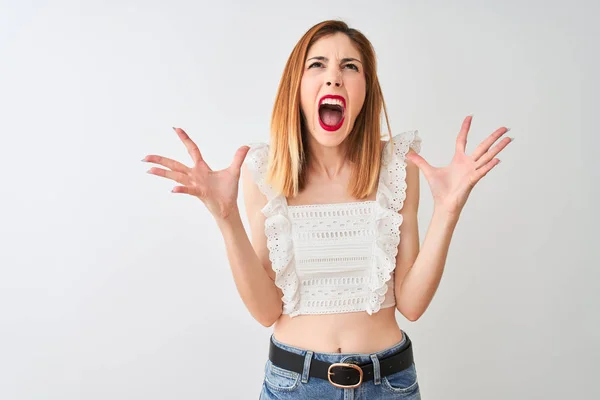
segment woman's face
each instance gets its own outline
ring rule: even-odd
[[[349,38],[344,33],[337,33],[320,39],[309,49],[305,62],[300,91],[301,103],[305,124],[313,138],[319,143],[325,146],[337,146],[348,136],[363,105],[366,93],[366,82],[360,53]]]

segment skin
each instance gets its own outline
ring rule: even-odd
[[[396,320],[396,309],[409,321],[416,321],[423,315],[432,300],[441,280],[451,239],[460,215],[474,186],[500,162],[495,156],[513,140],[503,136],[509,129],[500,127],[480,143],[471,155],[464,153],[473,116],[464,119],[456,140],[455,152],[450,165],[435,168],[412,150],[407,154],[406,199],[400,212],[403,216],[394,283],[397,303],[395,308],[383,309],[371,316],[364,312],[324,315],[302,315],[292,318],[282,314],[281,290],[275,286],[264,231],[264,217],[261,212],[267,201],[242,163],[249,149],[246,145],[238,149],[229,167],[215,172],[206,164],[197,146],[182,129],[174,128],[187,149],[194,163],[192,167],[158,155],[148,155],[142,161],[154,163],[167,168],[152,167],[147,173],[178,182],[172,192],[191,195],[202,201],[214,217],[223,238],[234,280],[240,296],[251,315],[265,327],[273,326],[276,338],[291,345],[320,352],[350,352],[373,353],[401,341],[402,334]],[[303,76],[301,92],[301,104],[310,132],[309,139],[311,156],[306,187],[297,197],[288,200],[289,205],[357,201],[348,196],[346,189],[351,170],[343,155],[344,138],[348,135],[364,99],[361,89],[361,73],[344,68],[341,58],[360,56],[352,45],[342,34],[320,39],[309,51],[307,58],[317,55],[327,57],[329,61],[315,70],[307,68]],[[347,120],[338,132],[325,132],[315,120],[318,100],[324,93],[334,93],[346,96],[349,111],[346,115]],[[434,211],[421,247],[417,220],[420,170],[429,184],[434,201]],[[252,241],[248,236],[241,219],[237,203],[240,175]]]

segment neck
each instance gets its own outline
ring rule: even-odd
[[[319,175],[328,177],[329,178],[334,178],[340,175],[347,165],[346,148],[345,141],[337,146],[330,147],[319,144],[314,138],[310,137],[308,141],[309,152],[310,156],[308,160],[308,169],[314,171]]]

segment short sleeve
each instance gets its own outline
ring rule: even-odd
[[[250,149],[247,154],[244,162],[252,174],[253,180],[257,185],[262,193],[270,200],[274,198],[275,194],[271,186],[266,183],[266,178],[268,167],[269,146],[265,143],[253,143],[249,145]]]
[[[388,195],[391,207],[397,212],[401,209],[406,196],[406,155],[411,148],[417,153],[420,153],[422,140],[417,130],[411,130],[394,135],[392,138],[384,147],[382,159],[382,167],[380,183],[381,188],[389,191]]]
[[[400,227],[403,221],[403,216],[399,213],[406,197],[406,155],[411,148],[418,153],[421,149],[421,141],[417,131],[407,131],[395,135],[384,146],[376,200],[376,220],[377,238],[369,285],[370,292],[369,305],[366,311],[371,314],[379,311],[384,300],[388,288],[387,283],[391,278],[396,265],[396,259],[400,237]]]
[[[266,196],[268,201],[261,211],[265,216],[265,225],[264,230],[269,251],[269,259],[276,274],[275,283],[282,291],[283,313],[293,317],[299,314],[299,294],[300,281],[296,272],[294,258],[291,222],[288,216],[286,197],[276,193],[270,185],[265,182],[268,169],[269,146],[264,143],[249,144],[250,149],[247,154],[244,162],[252,174],[254,180],[262,193]]]

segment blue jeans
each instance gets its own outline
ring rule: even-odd
[[[364,400],[385,400],[392,399],[421,400],[415,364],[401,371],[381,378],[378,360],[383,358],[405,347],[407,334],[403,331],[403,339],[398,343],[386,349],[372,354],[362,353],[321,353],[290,346],[278,341],[272,334],[271,339],[275,345],[286,350],[305,356],[304,370],[302,374],[280,368],[268,360],[265,365],[264,378],[259,400],[313,399]],[[312,358],[330,363],[356,361],[358,363],[373,362],[375,378],[362,383],[359,387],[350,389],[335,387],[327,380],[307,376]]]

